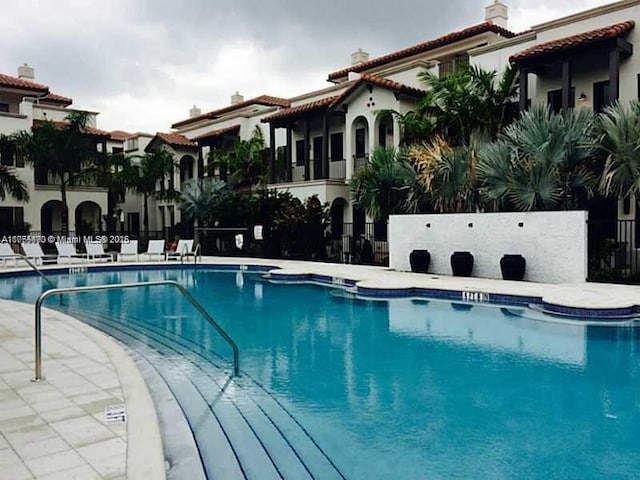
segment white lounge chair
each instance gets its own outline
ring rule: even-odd
[[[36,264],[42,265],[46,260],[50,263],[55,263],[57,257],[54,255],[45,255],[39,243],[21,243],[20,244],[26,258],[34,260]]]
[[[112,255],[104,251],[104,247],[102,242],[99,241],[95,242],[85,242],[85,248],[87,255],[87,259],[95,261],[102,259],[108,261],[112,261],[113,259]]]
[[[75,244],[69,243],[60,242],[56,242],[55,246],[58,253],[58,263],[65,258],[70,265],[73,259],[77,259],[83,262],[87,258],[86,254],[79,253],[76,251]]]
[[[149,240],[147,251],[142,253],[141,255],[145,255],[149,257],[150,261],[153,257],[157,257],[161,260],[165,260],[165,244],[164,240]]]
[[[132,257],[135,261],[139,261],[138,244],[138,240],[131,240],[127,243],[122,243],[120,252],[117,257],[117,261],[125,260]]]
[[[13,250],[9,243],[0,243],[0,260],[2,260],[3,266],[6,266],[8,261],[13,261],[17,267],[17,261],[19,257]]]
[[[194,239],[179,239],[175,251],[167,251],[166,256],[167,260],[175,258],[182,260],[183,258],[196,255],[196,252],[194,250]]]

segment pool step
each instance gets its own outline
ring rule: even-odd
[[[230,365],[224,361],[212,361],[210,354],[188,339],[178,338],[167,339],[160,329],[130,317],[124,318],[125,322],[112,323],[108,317],[90,312],[76,311],[84,319],[89,314],[89,322],[127,343],[135,343],[137,351],[144,351],[143,355],[162,375],[184,410],[196,439],[209,479],[228,478],[268,479],[272,478],[293,479],[344,479],[344,477],[316,442],[279,401],[244,373],[240,379],[229,379]],[[147,346],[133,339],[145,336]]]

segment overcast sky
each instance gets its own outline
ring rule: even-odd
[[[76,107],[99,111],[98,127],[108,130],[121,129],[131,131],[169,131],[170,124],[188,117],[189,108],[195,104],[205,111],[228,105],[230,95],[237,90],[247,98],[263,94],[288,97],[326,86],[326,74],[349,65],[350,53],[361,47],[373,58],[484,21],[484,8],[491,0],[395,0],[389,3],[373,0],[234,0],[109,0],[89,2],[85,0],[0,0],[5,7],[0,18],[0,72],[17,76],[17,66],[27,61],[35,69],[36,81],[49,85],[53,92],[72,97]],[[509,29],[520,31],[547,20],[608,3],[613,0],[505,0],[509,7]]]

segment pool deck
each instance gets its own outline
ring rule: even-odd
[[[34,307],[29,304],[0,300],[0,470],[2,478],[55,480],[60,479],[165,479],[165,464],[156,411],[144,381],[132,359],[115,340],[75,319],[49,309],[44,309],[43,344],[43,370],[46,380],[32,383],[34,363],[33,330]],[[590,283],[558,285],[473,278],[465,278],[398,272],[379,267],[243,258],[203,258],[203,264],[272,266],[279,268],[278,275],[290,277],[314,275],[355,281],[360,288],[396,290],[416,288],[476,292],[541,298],[552,303],[587,309],[636,307],[640,301],[640,287]],[[126,422],[107,423],[105,408],[125,404],[127,417]],[[17,272],[29,269],[5,267],[0,272]],[[143,265],[161,266],[164,262],[144,262]],[[56,265],[43,269],[65,267],[69,265]]]

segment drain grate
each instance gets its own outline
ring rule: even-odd
[[[105,419],[107,424],[122,423],[126,423],[126,412],[125,405],[119,405],[105,406]]]

